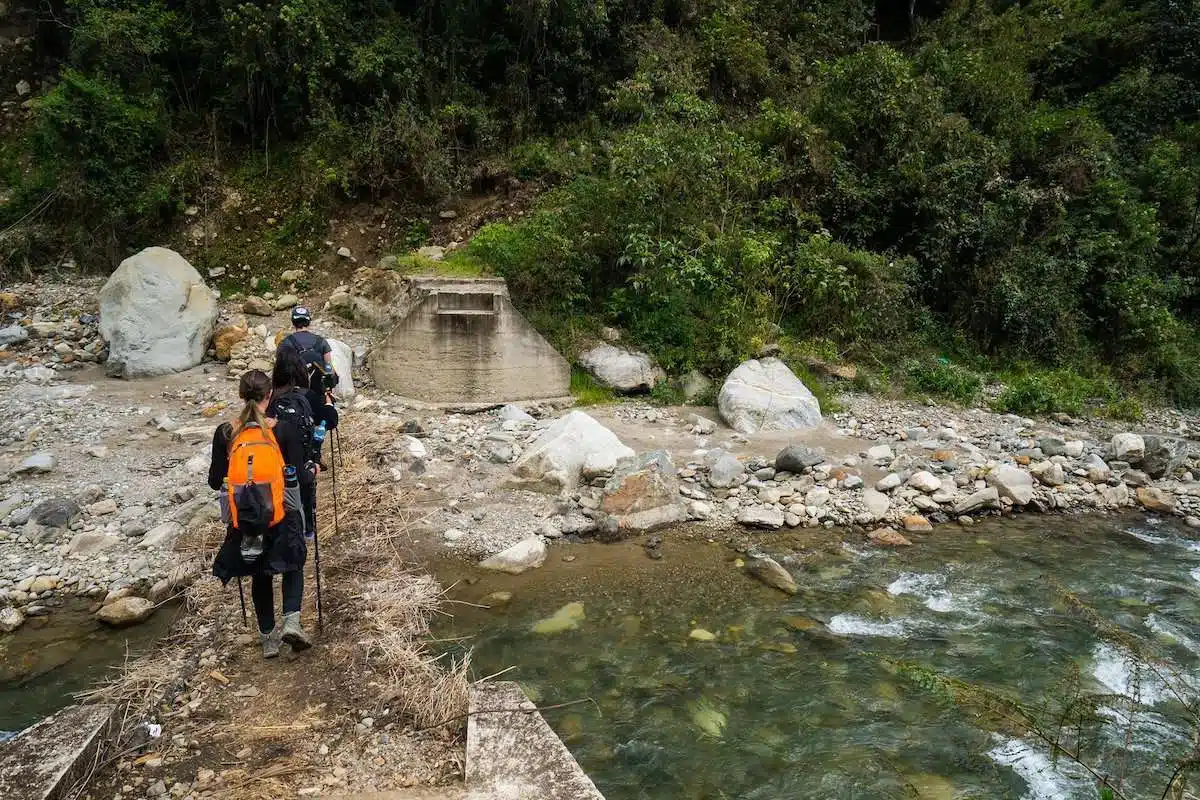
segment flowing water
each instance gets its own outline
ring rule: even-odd
[[[1094,779],[1066,757],[1055,757],[1044,738],[1058,734],[1131,798],[1160,798],[1177,761],[1193,747],[1196,714],[1188,710],[1200,690],[1200,544],[1181,527],[1144,518],[1027,517],[940,530],[903,550],[873,549],[852,533],[822,532],[791,566],[802,591],[791,599],[746,577],[731,549],[703,542],[667,541],[663,561],[650,561],[634,543],[553,549],[546,567],[520,576],[483,575],[470,566],[440,565],[443,581],[460,580],[450,596],[477,604],[498,589],[514,593],[508,606],[487,611],[460,604],[444,636],[466,636],[478,676],[507,669],[542,706],[591,697],[591,701],[545,714],[609,800],[640,798],[1024,798],[1097,798]],[[1017,698],[1033,710],[1026,718],[988,699]],[[763,546],[779,548],[786,538],[763,536]],[[711,642],[691,638],[698,627],[716,636]]]
[[[172,608],[161,609],[145,623],[131,628],[113,630],[98,623],[83,604],[69,604],[46,617],[29,620],[14,634],[0,636],[0,740],[73,702],[72,694],[89,688],[99,681],[112,675],[112,668],[123,663],[127,655],[135,656],[146,650],[167,631],[176,611]]]

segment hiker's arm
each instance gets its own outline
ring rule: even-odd
[[[208,483],[211,489],[220,490],[228,472],[228,455],[229,435],[230,431],[227,425],[221,425],[215,430],[213,438]]]

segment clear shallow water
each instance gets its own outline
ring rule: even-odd
[[[0,635],[0,743],[8,737],[7,732],[15,732],[74,702],[72,694],[89,688],[97,682],[112,675],[112,668],[124,663],[127,653],[133,657],[141,654],[167,631],[176,613],[175,608],[162,608],[141,625],[119,630],[108,628],[97,622],[82,604],[71,604],[43,618],[30,620],[13,634]]]
[[[790,599],[743,575],[727,547],[668,541],[663,562],[651,562],[636,545],[555,548],[545,568],[523,576],[482,575],[470,568],[447,565],[439,571],[446,582],[462,578],[451,596],[477,603],[494,590],[512,591],[514,599],[502,612],[460,607],[444,635],[468,635],[478,676],[517,666],[504,677],[519,680],[541,705],[592,697],[596,701],[545,715],[610,800],[641,798],[1022,798],[1041,800],[1095,797],[1094,781],[1012,719],[950,701],[895,665],[902,662],[1034,704],[1065,698],[1071,687],[1097,707],[1095,720],[1082,728],[1082,748],[1104,773],[1123,777],[1126,795],[1157,799],[1193,736],[1183,704],[1200,694],[1200,547],[1180,528],[1146,519],[1029,517],[966,529],[948,528],[899,551],[872,549],[855,536],[824,533],[793,570],[803,591]],[[576,628],[551,635],[533,633],[532,626],[569,602],[582,602],[585,615]],[[1071,592],[1125,640],[1104,637],[1063,599]],[[1128,648],[1151,649],[1165,660],[1154,672],[1138,667]],[[717,635],[711,643],[688,638],[697,626]],[[785,538],[763,537],[764,546],[784,550]]]

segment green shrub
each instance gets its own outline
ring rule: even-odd
[[[1076,415],[1084,413],[1090,403],[1112,397],[1113,389],[1107,381],[1086,378],[1071,370],[1036,372],[1022,375],[1008,382],[1004,390],[994,403],[995,410],[1002,412],[1031,415],[1061,412]]]
[[[610,388],[602,385],[587,371],[577,365],[572,366],[570,387],[571,393],[578,405],[585,406],[606,404],[616,402],[616,393]]]
[[[951,400],[965,406],[973,405],[981,395],[983,382],[980,376],[969,369],[940,359],[911,360],[905,367],[905,386],[909,391],[925,393],[939,398]]]
[[[650,399],[652,403],[662,406],[676,406],[685,404],[685,397],[682,388],[677,380],[671,379],[665,379],[655,384],[650,393]]]

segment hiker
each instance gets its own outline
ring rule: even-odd
[[[245,402],[234,423],[222,423],[214,434],[208,481],[210,488],[221,491],[222,515],[227,524],[227,534],[213,562],[212,573],[226,584],[233,577],[251,576],[251,595],[262,640],[264,658],[278,657],[281,642],[286,642],[297,652],[313,645],[300,620],[303,594],[303,569],[307,556],[303,517],[296,466],[304,463],[304,449],[301,432],[287,420],[269,419],[266,415],[271,393],[271,379],[258,369],[243,373],[239,382],[239,397]],[[275,623],[273,576],[281,575],[283,606],[283,628]]]
[[[321,393],[310,390],[308,369],[298,353],[291,348],[282,348],[278,351],[272,375],[272,394],[267,410],[268,418],[285,420],[300,431],[304,447],[303,460],[298,466],[299,483],[305,515],[305,538],[311,541],[315,535],[316,491],[316,474],[321,471],[318,434],[337,427],[338,416],[329,393]]]
[[[277,352],[287,348],[295,350],[306,364],[314,366],[319,370],[325,390],[332,390],[337,384],[337,377],[332,360],[332,349],[326,339],[307,329],[311,323],[311,313],[306,306],[295,306],[291,315],[294,331],[280,343]]]
[[[327,469],[320,455],[325,434],[337,427],[338,418],[331,392],[340,380],[332,365],[332,349],[325,338],[308,330],[312,316],[306,306],[296,306],[292,312],[292,320],[295,330],[282,341],[277,349],[277,363],[282,352],[290,350],[298,354],[308,370],[309,403],[314,413],[314,424],[319,430],[313,449],[313,460],[320,465],[322,470]],[[322,421],[326,422],[324,428],[320,427]]]

